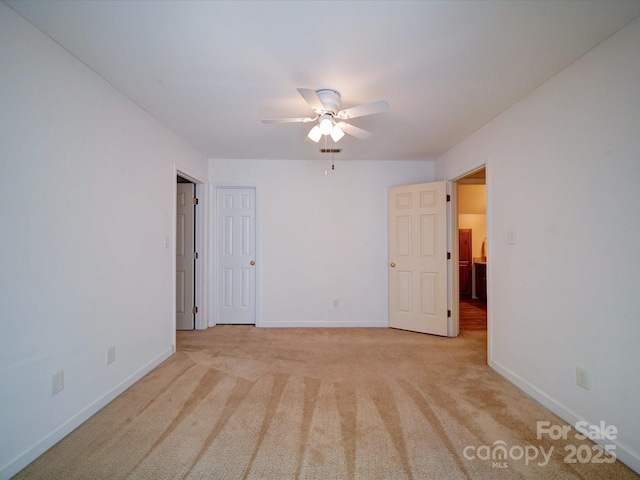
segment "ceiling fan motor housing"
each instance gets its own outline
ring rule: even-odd
[[[337,91],[329,89],[323,89],[315,91],[324,107],[325,112],[315,112],[319,114],[325,113],[329,113],[335,116],[339,110],[340,104],[340,95]]]

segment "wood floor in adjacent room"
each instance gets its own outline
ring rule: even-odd
[[[593,447],[589,441],[536,439],[536,421],[549,421],[551,426],[564,423],[486,366],[486,329],[464,329],[458,338],[443,338],[391,329],[375,328],[347,329],[275,329],[221,325],[204,331],[178,332],[178,352],[17,475],[17,479],[295,479],[487,479],[506,478],[592,479],[639,478],[621,463],[565,463],[566,445]],[[504,460],[495,456],[503,446],[507,456]]]
[[[487,330],[487,306],[486,301],[475,299],[460,299],[459,306],[459,325],[461,331],[476,330]]]

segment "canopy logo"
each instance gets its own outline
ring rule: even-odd
[[[523,447],[518,445],[510,447],[503,440],[499,440],[490,445],[483,445],[478,447],[470,446],[466,446],[463,451],[464,457],[468,460],[473,460],[477,459],[486,461],[491,459],[493,468],[508,468],[508,464],[507,460],[519,461],[523,459],[526,466],[540,458],[537,462],[538,466],[543,466],[547,465],[554,449],[552,445],[546,453],[542,446],[527,445]]]

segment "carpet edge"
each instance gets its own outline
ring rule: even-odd
[[[0,479],[9,479],[18,473],[74,430],[121,394],[173,354],[173,345],[157,356],[93,402],[61,424],[15,458],[0,468]]]
[[[580,416],[567,408],[557,400],[550,396],[495,360],[491,360],[488,366],[553,413],[574,427],[578,421],[585,421],[590,425],[598,426],[590,421]],[[606,443],[615,445],[616,458],[636,473],[640,473],[640,453],[634,451],[624,444],[616,440],[607,440]],[[603,440],[593,441],[604,446]]]

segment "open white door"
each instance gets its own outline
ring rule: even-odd
[[[195,286],[195,266],[194,262],[195,246],[194,240],[195,236],[194,224],[195,226],[193,199],[195,195],[195,185],[191,183],[177,183],[177,214],[176,237],[176,330],[191,330],[195,328],[194,296]]]
[[[236,188],[218,187],[216,200],[217,218],[217,323],[232,324],[256,324],[256,193],[255,188]]]
[[[431,334],[447,336],[447,255],[446,182],[439,182],[391,187],[389,194],[389,245],[390,327]]]

